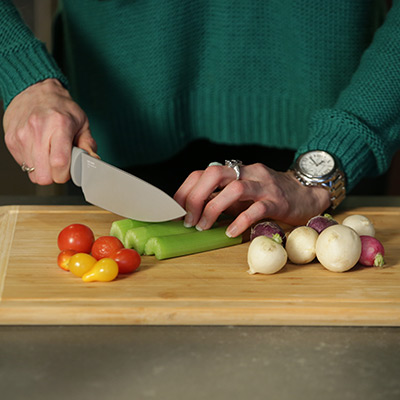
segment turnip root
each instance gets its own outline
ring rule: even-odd
[[[375,231],[374,227],[372,223],[366,216],[360,215],[350,215],[343,220],[342,224],[349,227],[353,228],[359,235],[360,236],[365,235],[374,237],[375,235]]]
[[[311,262],[315,258],[316,254],[316,242],[319,236],[316,230],[310,227],[304,226],[300,226],[291,231],[287,238],[286,247],[287,254],[290,261],[296,264],[305,264]]]
[[[247,256],[249,268],[248,272],[251,274],[261,273],[262,274],[272,274],[277,272],[283,268],[287,261],[287,252],[283,246],[267,236],[258,236],[250,242]]]
[[[286,242],[286,238],[285,233],[281,227],[277,223],[270,221],[265,221],[257,223],[251,230],[250,235],[250,241],[259,236],[265,236],[269,237],[273,239],[284,246],[285,246]]]
[[[322,232],[325,229],[330,226],[338,224],[338,222],[329,214],[323,214],[325,215],[320,215],[313,217],[307,222],[306,226],[313,228],[318,234]]]
[[[382,244],[379,240],[374,237],[365,235],[360,236],[361,241],[362,249],[359,261],[359,263],[365,266],[370,266],[383,267],[384,263],[384,248]]]
[[[347,226],[338,224],[326,228],[318,237],[316,245],[316,255],[319,262],[327,269],[334,272],[343,272],[349,270],[357,264],[361,254],[361,240],[359,235],[351,228]]]

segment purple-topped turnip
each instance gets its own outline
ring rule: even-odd
[[[285,247],[286,243],[286,238],[285,233],[281,227],[277,223],[270,221],[263,221],[258,223],[253,227],[251,228],[250,237],[251,242],[255,238],[259,236],[265,236],[270,238],[274,240],[278,243]]]
[[[382,244],[379,240],[374,237],[366,235],[361,235],[360,237],[361,241],[362,249],[359,261],[359,263],[365,266],[370,266],[383,267],[384,263],[384,248]]]
[[[306,226],[315,229],[319,235],[324,229],[325,229],[330,226],[338,224],[338,222],[329,214],[325,214],[323,215],[318,215],[313,217],[307,222]]]

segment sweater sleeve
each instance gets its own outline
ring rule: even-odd
[[[296,156],[309,150],[316,149],[325,150],[335,155],[341,161],[347,180],[347,190],[351,191],[360,180],[367,176],[375,176],[383,174],[389,167],[394,154],[400,147],[400,2],[395,2],[388,14],[384,23],[377,31],[371,44],[365,51],[358,67],[349,84],[342,92],[333,108],[315,111],[310,122],[310,139],[298,149]]]
[[[0,96],[6,108],[14,97],[23,90],[35,83],[50,78],[56,78],[65,86],[69,85],[66,78],[42,42],[35,38],[32,32],[26,25],[11,0],[0,0]]]

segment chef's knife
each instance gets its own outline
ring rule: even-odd
[[[82,188],[83,193],[87,202],[112,212],[126,218],[149,222],[159,222],[171,220],[184,216],[186,212],[177,202],[164,192],[158,188],[141,179],[91,156],[83,150],[73,146],[70,172],[73,183]]]

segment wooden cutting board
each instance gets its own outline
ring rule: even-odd
[[[326,270],[317,262],[302,266],[288,264],[279,273],[272,275],[251,275],[247,273],[247,243],[231,247],[199,254],[161,261],[149,256],[142,258],[142,265],[137,272],[107,283],[87,283],[58,267],[56,261],[58,253],[57,236],[60,230],[71,223],[82,223],[90,226],[97,236],[108,234],[112,222],[120,217],[92,206],[7,206],[0,209],[0,324],[79,324],[210,325],[367,325],[400,326],[400,208],[358,208],[334,216],[340,222],[349,214],[363,214],[369,217],[376,227],[376,237],[382,241],[386,249],[386,269],[370,268],[358,266],[346,273],[334,273]]]

